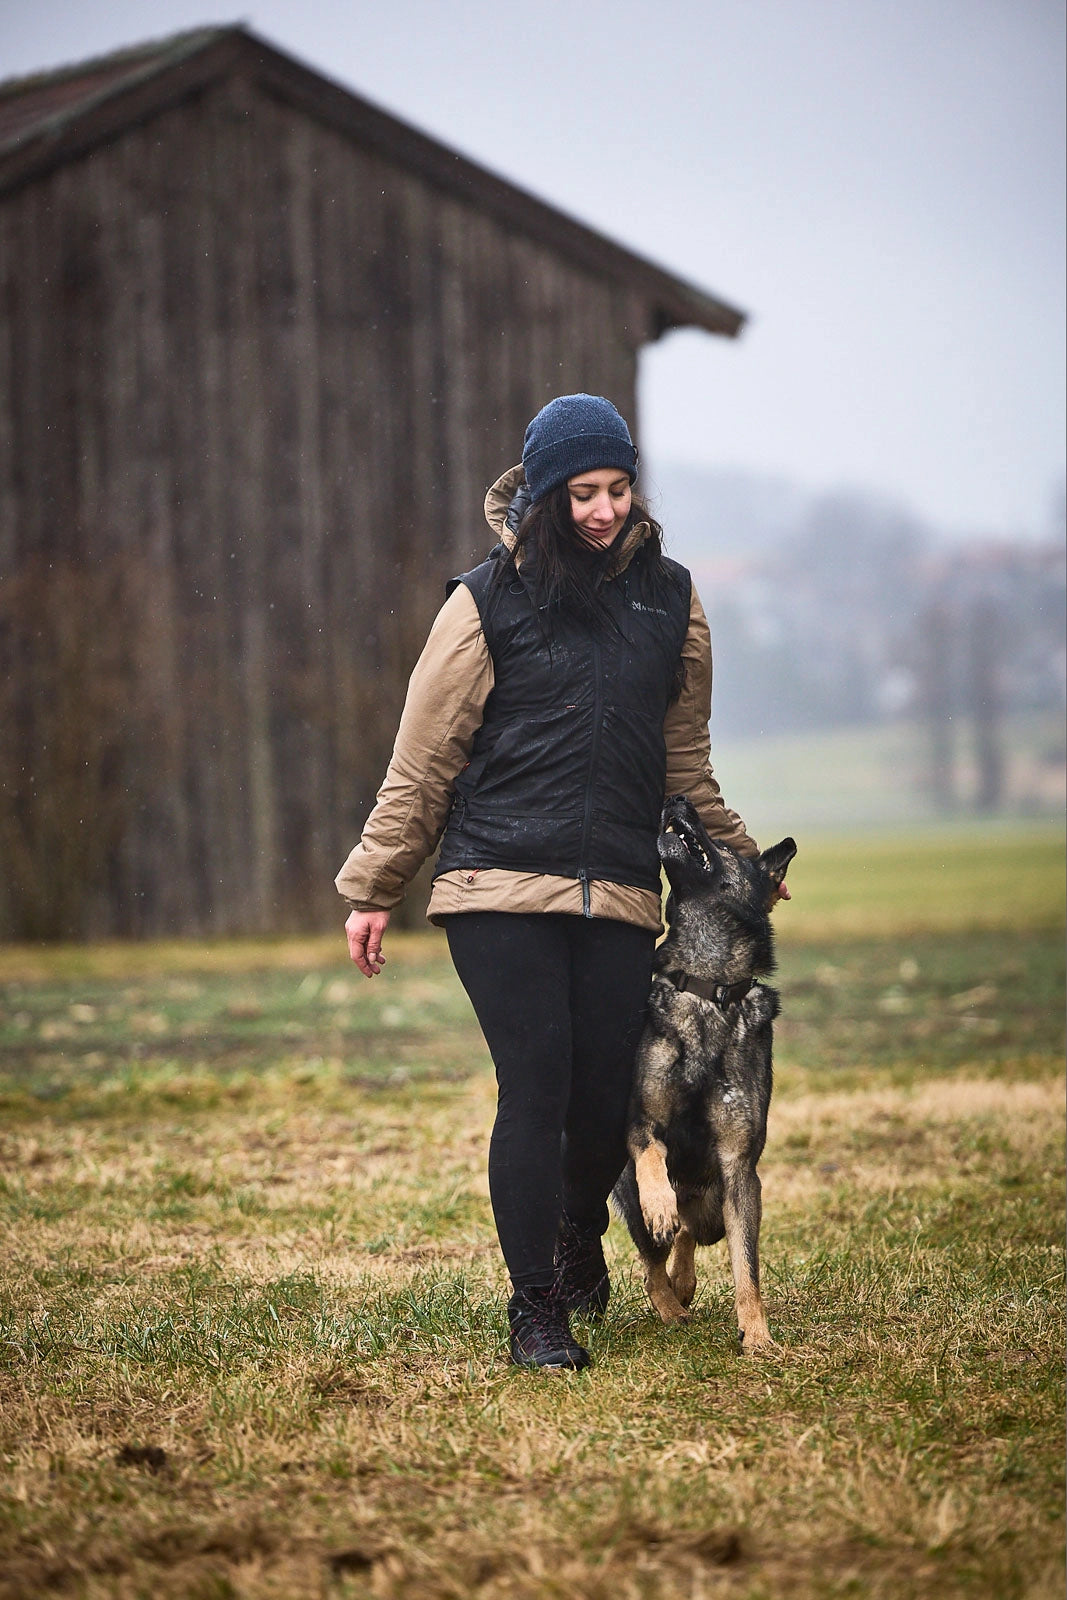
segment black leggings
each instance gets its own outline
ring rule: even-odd
[[[553,1250],[562,1207],[576,1223],[604,1232],[608,1223],[606,1200],[626,1161],[626,1120],[635,1056],[649,991],[655,934],[623,922],[561,914],[470,912],[444,918],[452,960],[473,1005],[497,1070],[498,1108],[489,1151],[490,1194],[502,1250],[514,1287],[547,1287],[553,1280]]]

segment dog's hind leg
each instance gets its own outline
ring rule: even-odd
[[[656,1312],[664,1323],[687,1322],[691,1314],[677,1296],[668,1273],[666,1260],[645,1257],[643,1261],[645,1272],[645,1285]]]
[[[758,1175],[751,1166],[740,1161],[728,1163],[724,1162],[723,1216],[734,1284],[736,1311],[743,1352],[750,1354],[772,1342],[765,1315],[759,1288],[759,1234],[761,1218],[761,1185]]]
[[[667,1276],[673,1293],[683,1308],[688,1308],[692,1303],[696,1289],[695,1256],[695,1239],[683,1223],[675,1238],[670,1258],[667,1264]]]

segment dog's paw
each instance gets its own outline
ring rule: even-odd
[[[679,1227],[677,1213],[660,1212],[651,1214],[645,1213],[645,1219],[649,1234],[655,1246],[660,1249],[668,1249],[673,1243]]]
[[[739,1342],[742,1355],[749,1357],[754,1357],[775,1347],[775,1343],[765,1321],[761,1320],[749,1325],[748,1329],[739,1329]]]
[[[641,1202],[642,1214],[651,1239],[657,1248],[664,1249],[672,1245],[680,1227],[680,1221],[675,1191],[669,1186],[658,1187],[650,1193],[641,1192]]]

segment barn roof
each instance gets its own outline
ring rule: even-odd
[[[717,334],[737,336],[745,314],[612,241],[271,46],[241,25],[197,29],[48,73],[0,83],[0,195],[113,138],[176,101],[231,74],[249,77],[265,90],[419,174],[425,180],[460,197],[598,275],[631,287],[649,304],[656,336],[675,326],[695,326]]]

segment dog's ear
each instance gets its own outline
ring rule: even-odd
[[[760,863],[766,871],[770,880],[773,892],[776,893],[786,874],[789,865],[798,851],[793,837],[786,837],[777,844],[762,852],[759,858]]]

